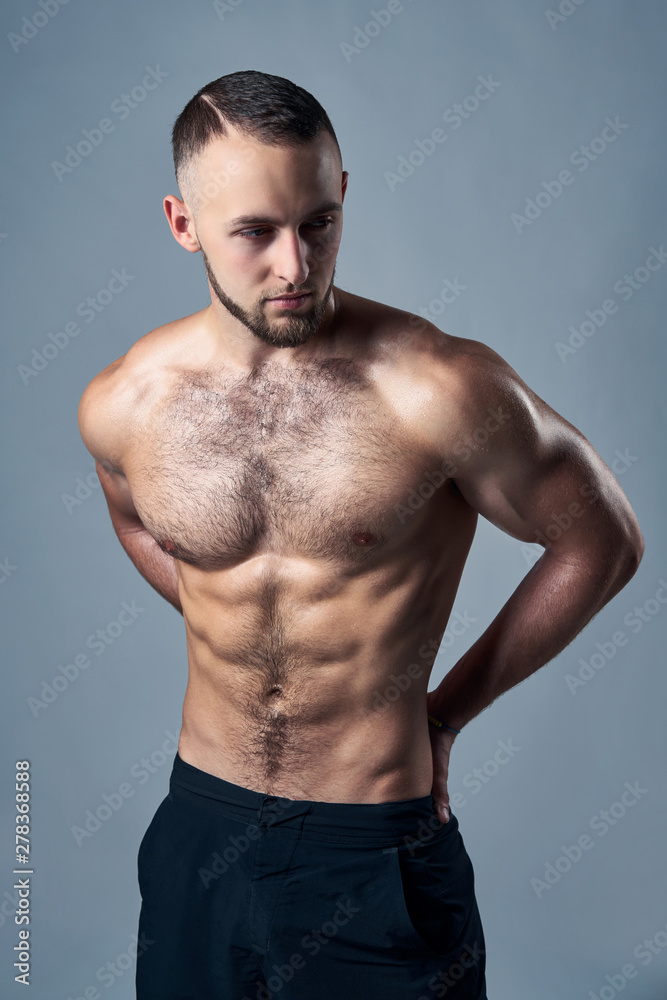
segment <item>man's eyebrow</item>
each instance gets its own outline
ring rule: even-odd
[[[227,224],[231,229],[240,226],[264,224],[273,225],[281,225],[281,221],[268,216],[250,215],[243,215],[230,220]],[[321,215],[328,212],[339,211],[343,208],[341,202],[332,201],[323,205],[306,215],[305,218],[310,218]]]

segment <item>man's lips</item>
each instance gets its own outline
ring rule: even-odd
[[[267,300],[280,307],[290,309],[297,309],[301,304],[305,303],[312,293],[308,292],[303,293],[291,293],[281,296],[269,299]]]

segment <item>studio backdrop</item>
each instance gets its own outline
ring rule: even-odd
[[[256,69],[287,77],[313,93],[332,117],[349,177],[336,281],[343,289],[426,316],[448,334],[480,340],[499,352],[537,394],[584,433],[613,471],[635,510],[647,544],[637,575],[557,658],[480,714],[454,743],[450,775],[451,804],[473,863],[486,940],[490,1000],[664,1000],[667,995],[667,920],[665,734],[667,583],[664,518],[664,359],[667,260],[665,6],[616,0],[377,0],[341,0],[336,4],[281,0],[6,0],[0,13],[3,157],[0,232],[3,290],[1,611],[3,620],[0,797],[0,996],[52,1000],[132,999],[140,896],[135,872],[138,844],[166,789],[178,739],[187,668],[183,619],[138,573],[116,538],[92,460],[77,432],[77,405],[88,382],[149,330],[204,307],[209,300],[201,257],[184,253],[170,235],[160,202],[176,189],[170,155],[170,128],[183,106],[203,84],[234,70]],[[544,549],[539,543],[519,543],[482,519],[434,668],[431,689],[484,630]],[[554,511],[552,534],[568,528],[561,512]]]

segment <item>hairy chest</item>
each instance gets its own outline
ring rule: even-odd
[[[314,369],[258,372],[251,378],[233,379],[205,373],[181,375],[152,403],[133,448],[127,476],[140,518],[163,549],[182,561],[204,568],[220,568],[264,551],[312,558],[361,559],[396,540],[408,527],[400,512],[423,480],[427,468],[412,439],[376,388],[351,364],[332,364]]]

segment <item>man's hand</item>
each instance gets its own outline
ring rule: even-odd
[[[448,822],[450,815],[449,808],[448,775],[450,751],[457,734],[447,729],[439,729],[430,723],[428,724],[432,750],[433,764],[433,782],[432,789],[437,816],[443,825]],[[431,693],[427,697],[427,711],[431,710],[429,703]]]

